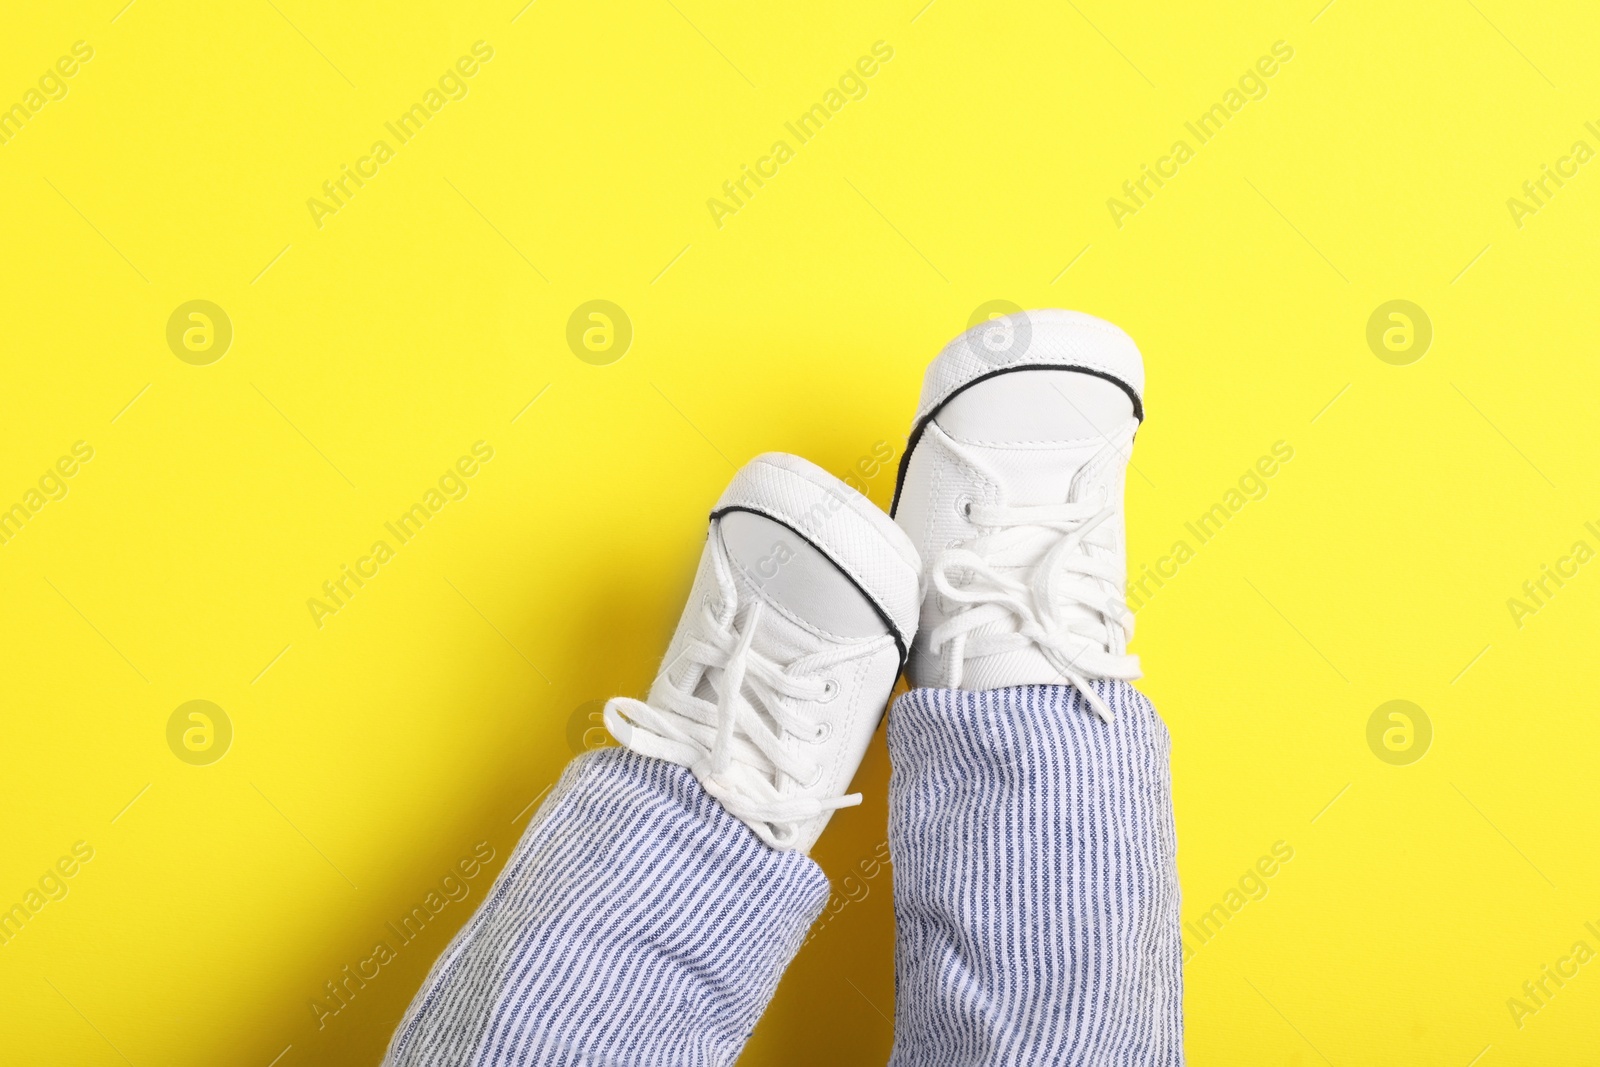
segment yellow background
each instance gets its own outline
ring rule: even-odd
[[[373,1064],[422,975],[498,870],[598,698],[643,691],[678,615],[711,504],[735,465],[764,450],[798,451],[889,501],[893,470],[855,466],[885,440],[899,456],[924,365],[986,300],[1084,309],[1125,326],[1145,351],[1150,387],[1129,490],[1132,565],[1153,564],[1279,440],[1295,457],[1139,611],[1136,649],[1171,731],[1185,919],[1197,920],[1278,840],[1295,855],[1187,966],[1187,1044],[1193,1064],[1539,1064],[1585,1062],[1600,1040],[1600,963],[1589,963],[1519,1028],[1506,1003],[1600,924],[1595,719],[1600,563],[1589,563],[1519,629],[1505,603],[1600,522],[1593,317],[1600,163],[1590,162],[1519,228],[1505,203],[1600,121],[1600,21],[1587,5],[1505,2],[980,5],[969,0],[763,5],[681,0],[413,3],[108,1],[7,7],[0,39],[0,105],[16,101],[79,39],[95,54],[0,152],[4,221],[0,506],[10,507],[78,440],[95,454],[0,552],[2,906],[10,907],[80,840],[95,854],[0,952],[5,1064]],[[890,877],[868,878],[797,959],[742,1063],[882,1063],[893,1011]],[[489,871],[320,1030],[309,1003],[482,840],[496,852]],[[306,605],[480,439],[495,449],[469,487],[319,629]],[[720,229],[705,204],[880,39],[895,56]],[[495,58],[320,229],[306,205],[480,39]],[[868,803],[838,816],[816,855],[839,885],[883,840],[887,765],[880,737],[858,781]],[[636,334],[620,362],[588,365],[564,341],[572,309],[599,297],[624,307]],[[1421,305],[1435,334],[1421,361],[1393,367],[1367,347],[1367,318],[1393,298]],[[1432,750],[1408,767],[1380,762],[1365,740],[1374,708],[1413,700],[1433,723]],[[221,361],[189,366],[165,342],[168,316],[194,298],[222,306],[235,334]],[[235,734],[221,761],[192,767],[167,747],[168,717],[196,698],[224,708]],[[1204,147],[1184,130],[1279,40],[1294,58]],[[1183,136],[1197,155],[1120,229],[1105,202]]]

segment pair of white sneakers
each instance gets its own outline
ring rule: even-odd
[[[1107,722],[1112,713],[1090,682],[1140,677],[1137,657],[1126,653],[1134,626],[1125,602],[1124,471],[1142,414],[1143,368],[1139,351],[1123,330],[1084,313],[1047,310],[1014,314],[978,325],[948,345],[928,368],[888,516],[846,483],[800,457],[775,452],[758,456],[738,471],[711,514],[708,538],[687,607],[646,701],[617,697],[606,704],[604,721],[617,742],[635,752],[686,766],[723,806],[773,848],[810,850],[836,809],[861,803],[860,793],[846,795],[902,668],[913,686],[980,690],[1023,685],[1072,685]]]

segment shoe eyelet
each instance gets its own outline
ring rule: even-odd
[[[970,521],[974,504],[973,500],[969,495],[962,494],[955,499],[955,511],[961,518]]]
[[[824,703],[831,702],[838,694],[840,687],[838,682],[832,678],[826,678],[824,685],[823,694],[818,702]]]
[[[820,744],[827,741],[832,736],[832,726],[830,722],[825,721],[818,724],[817,728],[810,739],[811,743]]]

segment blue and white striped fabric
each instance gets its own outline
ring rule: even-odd
[[[1181,1065],[1181,953],[1166,729],[1147,700],[1124,683],[1095,683],[1116,712],[1115,724],[1102,723],[1073,688],[1040,686],[979,692],[916,689],[899,700],[890,714],[890,834],[898,925],[895,1066],[1058,1065]],[[724,1067],[734,1061],[828,895],[827,878],[807,855],[773,851],[711,799],[686,769],[618,749],[577,758],[536,815],[484,904],[439,961],[407,1013],[385,1061],[395,1067],[593,1065]]]
[[[483,905],[437,962],[394,1038],[385,1064],[427,1067],[466,1065],[687,1065],[721,1067],[734,1061],[829,894],[827,878],[804,853],[773,851],[709,796],[686,768],[614,748],[577,757],[541,806]]]
[[[1169,734],[1148,700],[1123,681],[1091,682],[1116,715],[1111,725],[1100,720],[1075,688],[1034,686],[984,691],[912,690],[896,703],[890,714],[890,840],[897,926],[895,1067],[954,1067],[958,1065],[1173,1065],[1182,1064],[1182,982],[1176,847],[1170,800]]]

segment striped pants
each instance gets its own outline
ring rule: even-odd
[[[1035,686],[979,692],[913,689],[890,710],[890,840],[897,928],[894,1066],[977,1065],[1173,1065],[1182,1063],[1181,950],[1166,728],[1147,699],[1123,682],[1095,682],[1117,714],[1108,726],[1069,687]],[[807,855],[771,850],[709,797],[685,768],[609,748],[576,758],[540,808],[484,903],[436,964],[394,1036],[386,1063],[397,1067],[457,1065],[725,1065],[733,1063],[830,892],[825,874]]]

